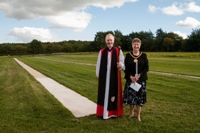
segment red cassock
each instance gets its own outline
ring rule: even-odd
[[[117,62],[124,62],[119,60],[124,58],[122,57],[121,59],[120,56],[124,54],[120,54],[120,49],[115,47],[111,48],[113,49],[105,48],[101,49],[99,53],[98,60],[97,59],[96,73],[98,77],[98,93],[97,104],[96,115],[102,117],[104,118],[102,119],[107,119],[111,117],[115,117],[123,115],[123,111],[122,92],[122,83],[121,72],[117,67]],[[110,100],[113,98],[111,97],[114,97],[114,101]]]

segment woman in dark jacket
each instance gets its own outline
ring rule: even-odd
[[[148,79],[147,75],[148,69],[149,71],[149,66],[147,57],[145,53],[140,52],[141,42],[142,41],[138,38],[134,38],[132,41],[132,45],[133,51],[129,53],[126,54],[125,61],[125,76],[126,82],[124,90],[124,99],[123,97],[124,103],[131,105],[130,106],[130,111],[129,118],[132,118],[134,115],[134,105],[138,106],[137,107],[137,117],[138,121],[141,121],[140,114],[142,105],[146,103],[146,80]],[[137,83],[141,85],[140,89],[138,91],[133,89],[133,86],[131,89],[130,85],[136,85]]]

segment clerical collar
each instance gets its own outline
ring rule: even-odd
[[[108,51],[112,51],[113,49],[113,47],[111,48],[106,47],[108,48]]]

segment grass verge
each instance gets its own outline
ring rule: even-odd
[[[106,132],[110,133],[133,132],[148,132],[152,133],[177,132],[199,132],[200,120],[199,116],[200,112],[200,93],[199,88],[200,84],[199,79],[190,79],[182,77],[169,76],[149,74],[149,79],[147,83],[147,102],[142,109],[142,113],[141,116],[142,122],[138,122],[136,118],[131,119],[127,119],[129,107],[127,106],[124,107],[125,113],[122,117],[115,119],[103,120],[93,115],[81,118],[76,118],[66,109],[42,86],[29,74],[22,68],[11,58],[2,58],[0,61],[0,66],[1,70],[0,75],[0,132],[5,133],[16,132],[61,133],[65,132],[76,133],[102,133]],[[27,57],[25,58],[18,58],[25,63],[58,81],[94,101],[96,101],[96,94],[97,80],[95,76],[95,66],[76,65],[71,63],[61,62],[47,61],[35,58]],[[78,88],[77,84],[81,85]]]

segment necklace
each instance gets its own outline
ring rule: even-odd
[[[130,51],[130,55],[135,59],[133,60],[135,64],[136,63],[138,62],[138,58],[142,55],[142,52],[136,57],[133,55],[132,54]]]

